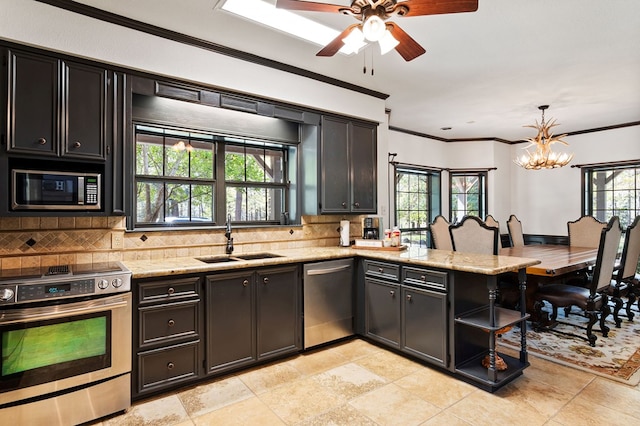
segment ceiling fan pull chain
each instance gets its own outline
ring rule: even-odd
[[[366,60],[366,50],[364,50],[363,55],[363,74],[365,74],[367,73]]]
[[[371,52],[371,74],[373,77],[374,73],[374,54],[375,53]]]

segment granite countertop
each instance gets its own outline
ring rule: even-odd
[[[293,263],[301,263],[353,257],[358,256],[378,260],[475,273],[486,275],[496,275],[501,273],[513,271],[540,263],[540,261],[535,259],[505,256],[495,256],[411,247],[402,251],[358,249],[347,247],[311,247],[307,248],[272,250],[268,252],[281,256],[268,258],[251,260],[238,260],[229,262],[211,263],[205,263],[193,257],[186,257],[166,258],[154,260],[136,260],[123,262],[132,272],[134,278],[144,278],[193,273],[229,271],[246,268],[283,265]],[[252,253],[238,253],[231,256],[237,256]],[[219,255],[214,257],[223,257],[226,255]]]

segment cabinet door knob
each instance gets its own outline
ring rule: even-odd
[[[356,208],[359,208],[360,206],[361,205],[357,202],[355,202],[354,205]]]
[[[412,296],[411,295],[407,295],[406,297],[407,301],[411,301],[412,300]]]
[[[396,291],[392,290],[391,289],[390,294],[393,298],[395,296],[395,292]]]
[[[175,321],[173,319],[169,319],[171,320],[168,320],[168,325],[169,327],[173,327],[175,325]]]
[[[269,283],[269,279],[268,277],[264,277],[263,280],[263,282],[265,285]]]
[[[247,287],[249,285],[249,281],[245,279],[242,284],[244,286],[242,287]]]
[[[170,370],[172,370],[175,366],[175,365],[173,362],[169,362],[167,365],[167,369]]]
[[[75,147],[76,149],[81,147],[81,143],[78,141],[76,141],[73,145],[74,149]]]
[[[47,142],[46,138],[39,138],[37,141],[39,145],[45,145]]]
[[[421,275],[420,278],[421,280],[426,282],[426,277],[425,275]]]
[[[342,207],[345,208],[347,207],[347,203],[346,202],[342,202]]]

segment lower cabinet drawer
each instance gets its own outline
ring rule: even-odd
[[[140,325],[139,344],[140,349],[153,344],[162,343],[170,343],[170,340],[192,338],[197,338],[198,334],[198,306],[199,300],[186,302],[158,305],[147,307],[139,308],[139,323]]]
[[[138,393],[151,391],[183,381],[192,379],[198,376],[198,349],[199,341],[143,352],[138,354]]]

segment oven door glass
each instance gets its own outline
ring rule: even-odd
[[[0,387],[5,391],[19,389],[107,368],[111,366],[111,341],[112,325],[111,310],[88,314],[0,326],[1,343],[1,378]]]

